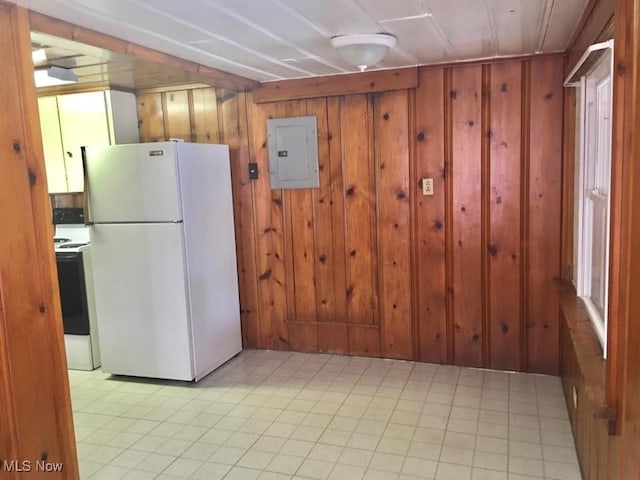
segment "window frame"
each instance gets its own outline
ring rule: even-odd
[[[577,251],[574,280],[577,294],[583,302],[597,337],[603,349],[603,357],[606,358],[607,346],[609,291],[609,272],[611,233],[610,229],[611,215],[612,110],[613,100],[613,63],[614,57],[613,40],[592,46],[592,51],[609,50],[578,81],[569,85],[577,87],[577,97],[580,103],[576,111],[577,156],[576,171],[577,214],[575,218],[577,237],[574,245]],[[594,218],[593,203],[606,201],[605,245],[604,250],[603,273],[604,303],[601,313],[591,297],[592,293],[593,231]],[[602,180],[602,166],[597,163],[597,153],[592,150],[602,148],[602,142],[597,130],[598,114],[589,115],[588,109],[590,101],[594,110],[599,108],[596,91],[605,82],[609,83],[608,111],[606,113],[609,122],[606,146],[609,155],[606,185],[599,185],[597,180]],[[593,182],[596,188],[587,192],[588,181],[591,174],[589,162],[593,162]],[[606,197],[597,189],[601,186],[605,187]],[[595,76],[604,69],[604,75]]]

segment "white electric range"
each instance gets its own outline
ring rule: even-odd
[[[54,240],[64,328],[64,337],[68,368],[76,370],[92,370],[100,366],[100,357],[94,295],[89,232],[87,227],[82,224],[57,224],[55,228],[55,235]]]

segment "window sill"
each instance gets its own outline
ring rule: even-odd
[[[616,417],[615,412],[607,405],[606,396],[606,384],[605,361],[602,354],[602,349],[584,303],[578,297],[572,284],[566,280],[555,279],[555,284],[558,297],[570,343],[573,347],[577,361],[577,366],[584,382],[584,393],[596,417],[609,421],[609,433],[615,432],[615,423]]]

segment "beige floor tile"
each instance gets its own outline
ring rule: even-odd
[[[276,454],[269,464],[267,466],[265,470],[279,473],[293,475],[299,468],[305,459],[302,457],[293,456],[279,453],[281,454]]]
[[[151,453],[140,462],[136,467],[136,469],[146,471],[152,472],[159,473],[163,471],[176,460],[175,456],[157,454],[155,453]]]
[[[402,471],[403,474],[409,475],[421,478],[432,478],[435,476],[437,467],[437,461],[408,457],[407,457],[403,466]]]
[[[441,444],[437,444],[414,441],[412,441],[407,454],[409,458],[410,457],[431,460],[438,460],[442,449]]]
[[[409,449],[411,441],[409,440],[400,439],[388,437],[383,436],[378,444],[376,450],[382,452],[395,454],[400,455],[406,455]]]
[[[369,468],[378,470],[387,471],[398,473],[402,470],[402,467],[405,460],[405,456],[379,452],[375,452],[369,464]]]
[[[537,477],[544,477],[543,464],[542,460],[509,455],[508,468],[509,473],[513,473],[527,475]]]
[[[285,442],[279,453],[291,455],[295,456],[306,457],[311,450],[315,444],[311,442],[293,439],[290,439]]]
[[[508,476],[507,472],[498,471],[479,468],[474,467],[472,470],[471,480],[508,480]]]
[[[478,468],[485,469],[501,471],[507,471],[508,461],[508,456],[505,454],[500,454],[480,451],[476,450],[473,462],[473,466]]]
[[[209,457],[208,461],[222,464],[235,465],[242,456],[246,453],[246,449],[237,447],[221,446]]]
[[[364,474],[363,480],[399,480],[399,474],[392,472],[376,470],[377,469],[367,469]]]
[[[305,459],[298,470],[297,475],[313,479],[321,480],[325,480],[329,475],[333,467],[333,463],[310,459]]]
[[[474,450],[470,449],[455,447],[443,446],[440,457],[440,461],[453,464],[469,466],[473,465]]]
[[[351,465],[340,464],[336,464],[329,475],[328,480],[361,480],[363,476],[366,469],[362,467]]]
[[[343,451],[340,458],[339,457],[339,462],[344,464],[356,466],[367,467],[372,459],[374,452],[370,450],[365,450],[347,447]]]
[[[574,444],[559,378],[380,359],[266,351],[246,351],[197,384],[184,385],[173,382],[143,382],[113,379],[101,372],[70,372],[80,467],[83,479],[111,479],[166,480],[192,477],[197,480],[434,480],[576,480],[580,478]]]
[[[471,468],[466,466],[457,465],[445,463],[438,463],[435,480],[471,480]]]
[[[233,467],[227,474],[224,478],[224,480],[257,480],[262,472],[259,470],[250,469],[243,467]]]
[[[184,478],[188,478],[196,472],[204,463],[203,461],[196,460],[184,458],[178,458],[163,471],[162,473],[176,476]]]

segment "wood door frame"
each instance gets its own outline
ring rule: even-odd
[[[0,0],[0,56],[6,73],[0,85],[0,104],[6,106],[0,115],[0,207],[5,227],[0,240],[0,393],[0,470],[10,479],[37,477],[37,461],[61,465],[61,471],[47,474],[47,478],[77,480],[79,476],[63,335],[62,318],[58,290],[44,159],[31,54],[30,28],[27,10],[10,3]]]

